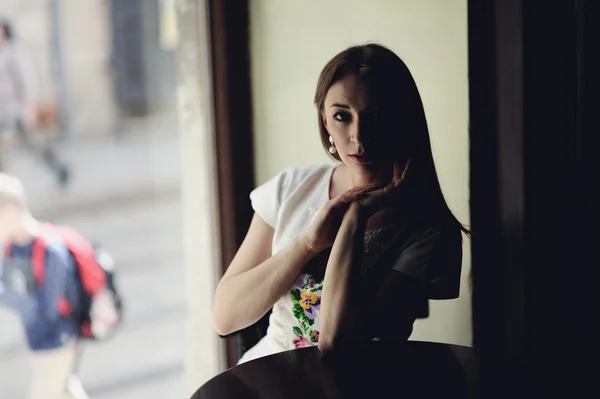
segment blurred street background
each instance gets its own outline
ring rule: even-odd
[[[85,346],[80,370],[84,387],[92,399],[175,398],[184,396],[183,375],[187,310],[182,256],[179,143],[176,111],[176,27],[173,23],[174,2],[167,0],[1,0],[0,18],[14,26],[15,38],[29,54],[36,69],[39,103],[58,112],[34,133],[39,138],[52,140],[58,157],[68,166],[69,181],[62,186],[36,152],[16,142],[11,148],[5,171],[23,180],[34,217],[74,227],[90,240],[101,243],[116,261],[118,287],[124,297],[125,321],[119,333],[108,342],[92,342]],[[24,396],[29,378],[28,351],[19,318],[6,309],[0,307],[0,399],[18,399]]]
[[[71,184],[64,190],[57,187],[48,171],[27,152],[20,154],[9,172],[22,178],[27,187],[34,213],[46,220],[75,227],[88,238],[102,243],[116,259],[119,287],[124,296],[126,309],[124,327],[112,341],[87,344],[82,361],[81,375],[85,387],[92,398],[151,398],[182,397],[183,359],[186,310],[182,263],[179,188],[178,184],[179,168],[176,131],[152,132],[145,131],[122,139],[97,140],[65,146],[65,155],[74,171]],[[24,394],[29,372],[26,345],[19,320],[5,308],[0,308],[0,398],[20,398]]]

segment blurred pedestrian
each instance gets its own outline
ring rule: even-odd
[[[58,181],[61,185],[67,185],[69,178],[69,170],[65,164],[59,160],[50,140],[45,139],[40,142],[32,134],[38,126],[40,111],[37,102],[37,82],[35,70],[33,63],[21,45],[15,40],[13,28],[8,22],[0,21],[0,171],[4,170],[10,143],[13,136],[17,136],[25,147],[39,155],[47,166],[56,174]]]
[[[6,245],[7,251],[0,265],[0,304],[9,306],[20,315],[31,352],[33,374],[28,393],[28,399],[60,399],[67,398],[84,399],[88,398],[77,375],[79,330],[81,325],[70,315],[76,314],[81,303],[82,293],[76,262],[69,249],[61,241],[47,241],[43,247],[37,244],[45,226],[33,217],[27,207],[24,189],[22,183],[13,177],[0,172],[0,242]]]

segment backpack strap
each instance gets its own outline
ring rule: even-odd
[[[32,250],[32,254],[31,261],[34,277],[36,281],[37,285],[42,285],[44,281],[45,277],[45,253],[47,245],[47,240],[43,237],[38,235],[34,240]],[[12,251],[12,244],[8,241],[4,246],[4,257],[7,259],[11,257]]]
[[[52,225],[48,224],[44,224],[39,234],[35,239],[32,250],[31,262],[34,275],[38,286],[40,286],[44,283],[46,266],[46,247],[51,243],[63,242],[62,238]],[[60,296],[56,304],[57,310],[59,314],[65,317],[70,317],[73,308],[67,299],[63,296]]]
[[[38,285],[43,285],[45,278],[45,274],[46,248],[50,242],[60,242],[60,237],[44,225],[38,235],[35,239],[33,244],[32,251],[31,262],[34,276]]]
[[[73,256],[79,272],[79,276],[83,289],[88,295],[92,295],[106,288],[107,283],[106,279],[106,275],[104,271],[97,261],[95,251],[89,241],[73,228],[66,226],[50,226],[63,237],[63,241]]]

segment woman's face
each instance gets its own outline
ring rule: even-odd
[[[380,102],[368,83],[364,82],[354,75],[348,75],[332,85],[326,95],[322,112],[322,117],[327,131],[332,138],[338,154],[343,163],[356,172],[366,171],[373,172],[377,171],[390,160],[386,150],[386,138],[390,125],[384,121],[383,107],[389,105]]]

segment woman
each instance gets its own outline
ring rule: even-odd
[[[468,232],[451,213],[442,194],[433,162],[427,125],[419,92],[407,67],[392,51],[380,45],[368,44],[349,48],[330,60],[321,73],[315,95],[321,139],[325,149],[341,164],[288,169],[253,191],[250,195],[255,214],[244,241],[217,287],[213,311],[213,325],[219,334],[226,335],[251,325],[272,308],[267,335],[243,356],[240,362],[295,348],[317,345],[322,352],[375,339],[407,340],[415,318],[427,317],[427,298],[454,298],[458,296],[462,255],[461,231]]]

